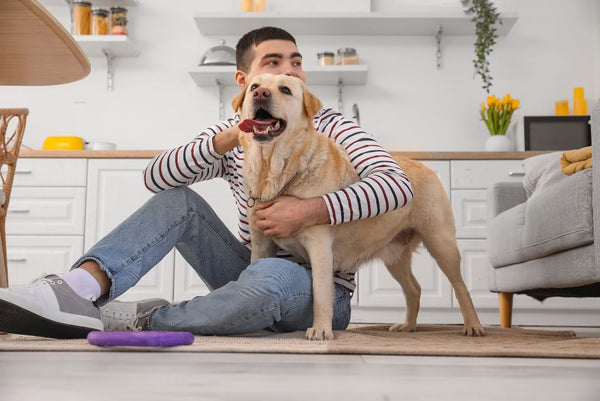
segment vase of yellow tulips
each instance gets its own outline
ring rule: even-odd
[[[505,135],[510,124],[513,113],[520,106],[520,101],[507,94],[502,99],[493,95],[487,97],[487,104],[482,102],[480,112],[481,117],[488,129],[490,136],[486,142],[485,149],[488,151],[509,151],[511,146],[510,142]]]

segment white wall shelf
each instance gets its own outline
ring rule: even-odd
[[[304,67],[305,74],[310,85],[337,85],[341,80],[344,85],[362,85],[366,84],[368,69],[368,65],[344,65],[340,66],[312,66]],[[188,72],[198,87],[211,86],[220,83],[226,86],[231,86],[236,85],[234,75],[236,70],[234,66],[200,66],[194,71]]]
[[[141,53],[136,48],[131,38],[126,35],[74,35],[75,40],[76,40],[89,57],[100,57],[105,55],[105,52],[109,52],[113,57],[136,57]]]
[[[112,6],[118,5],[124,7],[130,7],[139,5],[139,0],[117,0],[119,1],[111,0],[92,0],[93,7],[108,8]],[[46,6],[63,5],[68,4],[71,2],[68,0],[40,0],[41,3]]]
[[[421,35],[434,36],[442,26],[444,35],[473,35],[475,31],[473,24],[461,9],[434,8],[428,7],[427,10],[406,9],[406,11],[385,13],[381,12],[311,13],[244,13],[240,12],[228,13],[212,13],[198,12],[193,16],[199,31],[204,35],[241,35],[253,29],[269,25],[274,25],[290,31],[295,35],[405,35],[416,36]],[[502,36],[508,33],[518,18],[516,11],[508,11],[500,13],[503,24],[498,27],[498,34]]]
[[[75,39],[89,57],[105,57],[107,62],[107,90],[113,91],[113,61],[115,57],[137,57],[140,53],[135,46],[131,38],[127,35],[74,35]]]

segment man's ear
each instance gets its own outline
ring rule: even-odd
[[[320,110],[322,108],[322,104],[320,100],[316,96],[310,92],[304,87],[303,93],[304,105],[304,110],[308,118],[312,119]]]
[[[246,91],[246,86],[244,86],[241,90],[241,92],[233,99],[232,103],[232,107],[236,113],[239,111],[243,103],[245,97]]]

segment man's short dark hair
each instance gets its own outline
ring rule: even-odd
[[[245,34],[238,42],[236,46],[236,68],[244,72],[248,72],[251,63],[254,56],[254,47],[267,40],[287,40],[296,44],[295,38],[285,30],[277,27],[263,27],[251,31]]]

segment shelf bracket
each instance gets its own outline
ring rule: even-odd
[[[338,111],[343,114],[343,81],[341,77],[340,77],[337,84],[338,88]]]
[[[113,61],[115,57],[115,56],[111,54],[108,50],[102,48],[102,52],[105,56],[107,61],[107,90],[112,92],[113,88]]]
[[[219,109],[219,118],[221,122],[225,119],[224,104],[223,100],[224,88],[225,85],[219,79],[215,79],[215,82],[218,88],[219,95],[219,101],[218,105]]]
[[[442,49],[441,44],[443,31],[443,27],[439,25],[439,28],[435,36],[437,47],[436,53],[436,57],[437,69],[439,70],[441,69],[442,61]]]

